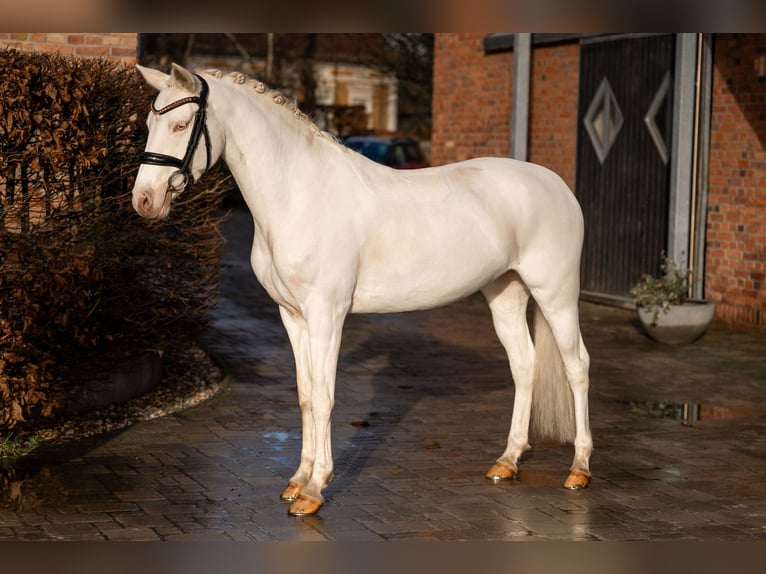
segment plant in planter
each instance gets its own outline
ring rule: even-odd
[[[634,300],[637,308],[639,319],[650,337],[660,342],[675,344],[689,343],[701,337],[704,333],[714,313],[715,304],[711,301],[688,298],[689,286],[694,276],[689,269],[680,267],[663,253],[660,278],[645,273],[639,282],[631,288],[630,293]]]

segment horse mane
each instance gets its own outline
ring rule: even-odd
[[[209,69],[202,72],[218,79],[223,79],[237,86],[245,86],[250,89],[250,93],[254,93],[270,99],[273,103],[286,109],[290,112],[296,120],[305,124],[312,134],[318,137],[324,138],[337,143],[338,141],[334,135],[319,128],[309,117],[309,116],[300,110],[295,102],[289,99],[277,90],[267,87],[266,84],[256,79],[248,77],[246,74],[239,72],[224,73],[221,69]]]

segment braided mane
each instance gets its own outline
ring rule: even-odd
[[[268,88],[263,82],[249,77],[243,73],[239,72],[231,72],[226,74],[222,71],[218,69],[207,69],[204,73],[218,79],[224,79],[235,85],[239,85],[246,86],[256,93],[268,98],[274,103],[285,108],[290,111],[297,120],[304,123],[315,136],[337,141],[337,138],[331,134],[322,130],[304,113],[300,110],[294,101],[288,99],[280,92],[276,90]]]

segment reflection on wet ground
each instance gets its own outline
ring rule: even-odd
[[[703,420],[720,421],[743,420],[761,418],[766,417],[766,407],[751,405],[702,404],[684,403],[675,403],[663,401],[626,401],[629,405],[631,414],[648,417],[661,418],[668,418],[680,421],[684,424],[691,424]]]
[[[67,494],[66,488],[49,466],[36,462],[18,461],[14,463],[0,465],[0,508],[17,512],[28,512],[43,504],[58,504],[65,503]]]

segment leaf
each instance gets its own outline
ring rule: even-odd
[[[52,83],[48,83],[45,88],[45,93],[51,100],[55,100],[58,94],[58,92],[54,85]]]
[[[15,399],[12,403],[12,413],[13,421],[18,422],[26,421],[24,420],[22,407]]]

